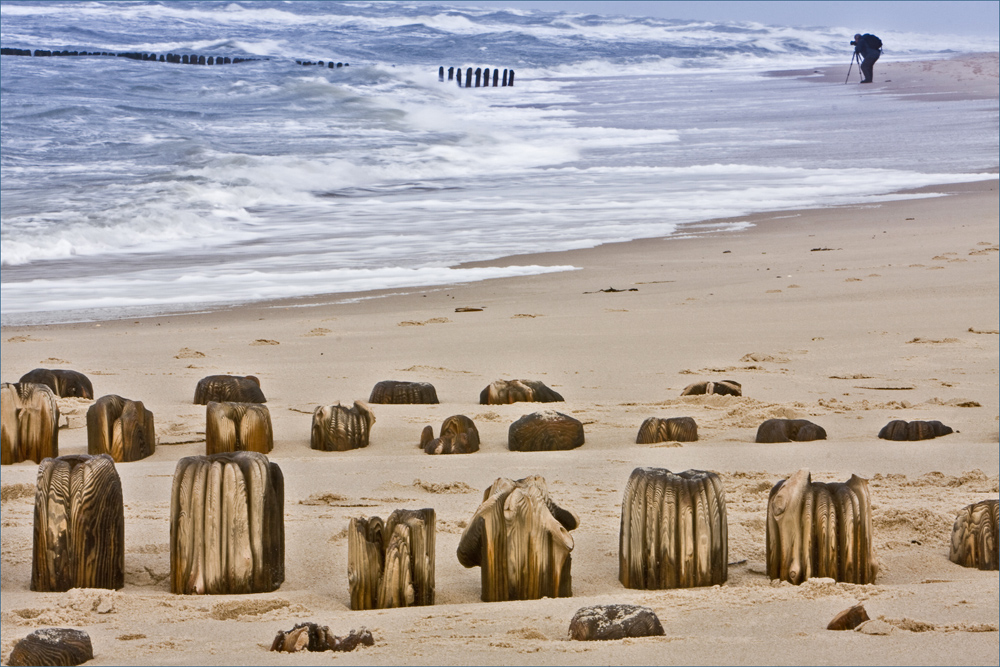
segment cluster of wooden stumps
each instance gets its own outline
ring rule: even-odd
[[[462,67],[448,67],[447,72],[447,81],[455,80],[458,86],[467,88],[492,87],[506,87],[514,85],[515,73],[513,69],[503,69],[502,74],[498,68],[492,69],[492,76],[490,67],[466,68],[464,84],[463,85]],[[442,65],[438,71],[439,81],[445,81],[445,69]]]

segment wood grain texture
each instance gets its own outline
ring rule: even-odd
[[[959,511],[954,524],[951,537],[949,558],[953,562],[963,566],[983,570],[1000,570],[1000,557],[998,557],[998,545],[1000,545],[1000,502],[996,499],[989,499],[967,506]]]
[[[673,441],[682,442],[692,442],[697,441],[697,425],[694,419],[690,417],[679,417],[665,418],[649,417],[641,425],[636,438],[636,444],[648,444]]]
[[[274,591],[284,581],[284,481],[280,468],[261,453],[242,451],[182,458],[175,469],[171,499],[170,550],[170,587],[174,594],[230,594]]]
[[[54,393],[47,385],[32,383],[3,383],[0,387],[0,464],[5,465],[31,460],[40,463],[45,458],[58,456],[58,428],[59,412]]]
[[[585,441],[584,431],[582,422],[568,415],[550,410],[526,414],[513,423],[508,429],[508,449],[512,451],[553,451],[574,449],[583,445]]]
[[[893,420],[880,430],[878,438],[896,441],[916,441],[930,439],[953,433],[953,429],[938,421],[915,421],[907,422],[903,420]]]
[[[45,369],[39,368],[28,372],[19,379],[19,383],[33,383],[47,385],[57,397],[76,397],[88,399],[94,399],[94,393],[92,384],[88,377],[82,373],[77,371],[61,369]]]
[[[628,638],[654,636],[663,636],[665,632],[659,619],[651,608],[627,604],[585,606],[576,612],[570,622],[569,635],[572,640],[584,641],[603,640],[614,640]]]
[[[196,387],[193,403],[203,405],[214,402],[266,403],[266,399],[261,389],[259,378],[252,376],[212,375],[199,380]]]
[[[722,381],[704,381],[690,384],[681,392],[681,396],[713,394],[742,396],[742,388],[740,383],[732,380],[724,380]]]
[[[560,402],[565,401],[563,397],[540,381],[534,380],[504,380],[500,379],[493,382],[481,391],[480,398],[480,405],[492,405],[511,404],[517,402]]]
[[[395,381],[379,381],[373,388],[368,402],[375,404],[438,404],[439,402],[434,386],[425,382],[417,382]]]
[[[377,418],[367,404],[361,401],[355,401],[352,407],[347,407],[338,402],[329,406],[318,406],[313,414],[310,445],[312,449],[323,451],[345,451],[367,447],[370,441],[370,431]]]
[[[348,577],[352,609],[380,609],[413,606],[433,605],[435,593],[435,547],[436,515],[432,508],[418,510],[395,510],[384,524],[380,517],[351,518],[348,529]]]
[[[845,483],[828,483],[812,482],[809,471],[804,469],[787,479],[779,481],[770,492],[767,512],[766,545],[767,573],[770,578],[783,580],[798,584],[812,577],[827,577],[843,582],[861,584],[873,583],[878,571],[878,564],[873,551],[871,504],[867,481],[855,475]]]
[[[266,406],[256,403],[214,402],[209,403],[206,409],[206,454],[210,455],[227,452],[242,451],[251,451],[267,454],[273,449],[273,431],[269,411]]]
[[[124,509],[121,482],[112,459],[108,454],[96,455],[75,455],[44,459],[38,469],[34,515],[31,591],[64,591],[74,588],[96,588],[119,589],[124,586]]]
[[[141,401],[134,401],[115,395],[109,395],[99,398],[87,411],[88,453],[92,455],[107,453],[118,463],[136,461],[152,455],[155,450],[155,431],[153,414],[145,408]]]
[[[821,427],[807,420],[797,419],[769,419],[760,424],[755,439],[756,443],[774,443],[795,441],[799,442],[821,440],[825,440],[827,436],[826,431]]]
[[[478,430],[472,419],[464,415],[454,415],[445,419],[442,424],[439,438],[434,438],[432,426],[428,426],[422,431],[420,446],[427,454],[459,454],[472,453],[478,451],[480,446],[480,438]]]
[[[306,650],[313,652],[333,651],[342,652],[351,651],[360,646],[374,646],[374,639],[371,632],[363,627],[360,631],[350,631],[349,635],[342,637],[334,636],[328,626],[321,626],[315,623],[305,622],[296,624],[290,631],[279,631],[273,640],[270,651],[279,652],[295,652]]]
[[[574,542],[569,532],[578,526],[578,517],[570,511],[556,505],[550,498],[544,479],[538,475],[515,481],[499,477],[484,493],[484,500],[463,533],[457,551],[458,560],[465,568],[480,567],[482,584],[481,598],[485,602],[538,599],[544,597],[568,597],[572,596],[571,557]]]
[[[41,665],[52,666],[73,666],[82,664],[94,658],[92,643],[88,634],[80,630],[68,628],[43,628],[33,632],[17,642],[13,648],[6,664],[13,666]]]
[[[682,588],[723,584],[728,578],[728,523],[724,488],[717,473],[691,470],[676,474],[661,468],[636,468],[630,476],[623,496],[619,546],[619,579],[626,588],[645,589]]]

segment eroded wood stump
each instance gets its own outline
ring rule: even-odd
[[[369,399],[369,403],[382,404],[439,404],[435,388],[430,383],[422,382],[390,381],[380,381],[374,386]]]
[[[724,488],[717,473],[695,470],[690,470],[677,474],[658,468],[635,468],[626,485],[622,506],[619,555],[619,579],[626,588],[645,589],[659,589],[707,586],[725,583],[728,575],[728,523]]]
[[[379,517],[351,519],[348,530],[348,576],[351,598],[351,609],[359,610],[433,605],[435,592],[435,533],[436,515],[432,508],[418,510],[395,510],[384,524]]]
[[[253,376],[212,375],[199,380],[196,388],[193,403],[203,405],[214,402],[266,403],[266,399],[261,389],[259,378]]]
[[[371,427],[376,421],[374,414],[366,403],[356,400],[350,409],[338,403],[328,406],[319,406],[314,410],[310,445],[312,449],[323,451],[345,451],[367,447],[369,443]]]
[[[636,437],[636,444],[648,444],[673,441],[682,442],[692,442],[697,441],[697,425],[694,419],[690,417],[682,417],[664,418],[650,417],[643,422]]]
[[[681,396],[712,394],[742,396],[742,388],[740,383],[730,380],[724,380],[715,382],[711,381],[700,382],[689,385],[682,391]]]
[[[827,629],[837,631],[853,630],[863,623],[870,620],[863,605],[859,604],[838,613],[829,623]]]
[[[563,397],[540,381],[538,380],[496,380],[481,391],[480,398],[480,404],[487,405],[511,404],[517,402],[560,402],[565,401]]]
[[[653,610],[647,607],[627,604],[612,604],[583,607],[574,614],[569,627],[570,639],[583,641],[600,640],[614,640],[628,638],[654,636],[663,636],[665,633],[661,623]]]
[[[3,383],[0,387],[0,464],[7,465],[27,460],[39,463],[46,457],[58,457],[58,430],[59,410],[53,392],[47,385],[32,383]]]
[[[260,453],[243,451],[182,458],[175,469],[171,501],[170,548],[170,589],[175,594],[240,594],[266,592],[276,590],[284,580],[284,480],[279,466]]]
[[[578,517],[572,512],[556,505],[549,496],[544,478],[536,475],[516,481],[500,477],[484,493],[484,500],[463,533],[457,551],[458,560],[466,568],[480,566],[482,583],[481,600],[486,601],[530,600],[545,597],[568,597],[572,596],[571,557],[574,541],[569,532],[579,525]]]
[[[112,459],[109,455],[74,455],[44,459],[38,468],[34,515],[31,591],[66,591],[72,588],[95,588],[118,589],[124,587],[124,509],[121,482]]]
[[[819,440],[825,440],[827,436],[826,431],[821,427],[807,420],[797,419],[768,419],[759,425],[755,440],[756,443],[776,443],[793,441],[800,442]]]
[[[107,453],[117,462],[130,462],[146,458],[154,453],[156,440],[153,414],[145,408],[142,402],[129,400],[116,395],[109,395],[99,398],[87,411],[88,453],[92,455]]]
[[[916,441],[930,439],[953,433],[953,429],[938,421],[915,421],[907,422],[903,420],[893,420],[880,430],[878,438],[896,441]]]
[[[512,451],[551,451],[573,449],[584,445],[584,431],[582,422],[570,416],[551,410],[547,410],[523,416],[508,427],[508,449]]]
[[[439,438],[434,438],[432,426],[426,426],[421,435],[420,447],[428,454],[457,454],[472,453],[478,451],[480,446],[480,439],[478,430],[472,419],[464,415],[454,415],[445,419],[442,424]]]
[[[1000,503],[997,499],[988,499],[965,507],[957,515],[951,536],[949,557],[951,561],[965,567],[971,567],[983,570],[997,570],[1000,565],[998,554],[998,546],[1000,542]]]
[[[767,514],[766,541],[767,575],[772,579],[780,579],[796,584],[812,577],[827,577],[843,582],[861,584],[873,583],[879,568],[873,550],[871,505],[867,480],[854,475],[845,483],[830,483],[812,482],[809,470],[802,469],[788,479],[779,481],[770,491]]]
[[[71,370],[38,368],[27,373],[19,379],[19,383],[30,383],[43,384],[49,387],[57,397],[77,397],[87,399],[94,399],[93,385],[87,376],[80,372]]]
[[[73,666],[82,664],[94,658],[92,643],[88,634],[80,630],[68,628],[44,628],[35,631],[20,640],[15,644],[7,661],[7,665],[16,666],[40,665],[61,666]]]
[[[306,622],[297,624],[290,631],[279,631],[273,640],[270,651],[277,652],[295,652],[306,650],[313,652],[333,651],[338,652],[347,652],[352,651],[359,646],[374,646],[374,638],[369,630],[362,628],[358,631],[351,630],[348,636],[339,637],[332,634],[328,626],[321,626],[315,623]]]
[[[242,451],[251,451],[267,454],[273,449],[273,432],[268,407],[257,403],[210,402],[206,409],[206,454],[210,455],[227,452]]]

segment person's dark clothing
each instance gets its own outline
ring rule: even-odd
[[[881,54],[881,49],[873,47],[869,39],[872,35],[866,34],[855,40],[855,53],[860,54],[863,59],[859,66],[864,78],[861,83],[871,83],[873,79],[873,68],[875,63],[879,58]]]

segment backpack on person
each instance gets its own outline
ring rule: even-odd
[[[876,36],[872,34],[866,34],[861,38],[864,40],[867,47],[874,50],[881,50],[883,46],[882,40]]]

